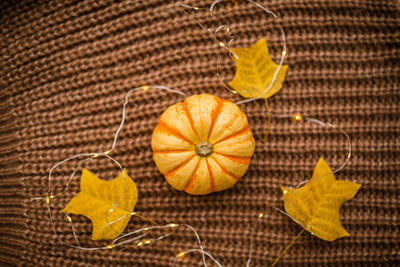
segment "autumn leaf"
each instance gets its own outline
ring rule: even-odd
[[[105,181],[100,179],[87,169],[83,169],[80,186],[80,192],[75,196],[71,200],[63,211],[74,214],[83,215],[91,220],[93,225],[92,240],[109,239],[113,239],[119,236],[124,230],[129,221],[138,198],[138,192],[135,184],[127,174],[125,169],[120,173],[118,177],[110,181]],[[119,220],[111,225],[107,225],[115,220]],[[115,207],[112,205],[119,204]]]
[[[274,76],[279,65],[273,62],[270,58],[267,43],[265,39],[262,39],[248,48],[234,48],[230,50],[234,53],[233,59],[236,66],[236,72],[234,78],[229,84],[235,91],[240,93],[243,97],[250,98],[255,98],[260,97],[266,99],[279,92],[282,87],[282,83],[285,79],[286,73],[288,66],[283,64],[277,74],[275,81],[269,90],[263,95],[264,91],[268,88]]]
[[[354,183],[349,181],[337,180],[333,174],[331,169],[324,160],[320,158],[312,177],[307,184],[299,188],[293,189],[282,187],[283,194],[284,206],[287,213],[301,225],[306,230],[323,240],[332,241],[339,238],[350,235],[341,224],[339,213],[341,207],[344,202],[353,198],[361,186],[361,184]]]

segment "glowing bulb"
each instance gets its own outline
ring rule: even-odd
[[[287,192],[289,191],[285,190],[284,189],[283,194],[287,194]]]
[[[139,247],[143,245],[143,242],[139,242],[138,244],[137,242],[137,246],[139,246]]]
[[[230,30],[231,29],[227,28],[226,31],[229,32]]]
[[[46,198],[46,203],[49,204],[50,203],[50,199],[52,199],[56,196],[50,195],[49,194]]]
[[[225,46],[224,43],[220,42],[219,41],[219,46],[224,47]]]
[[[135,215],[136,213],[137,212],[132,212],[131,215]]]
[[[114,248],[114,244],[111,244],[106,246],[107,249],[111,249]]]
[[[194,10],[198,10],[200,8],[196,7],[193,7]]]
[[[147,91],[149,88],[149,86],[144,86],[141,88],[145,91]]]
[[[99,155],[100,154],[96,153],[93,155],[93,158],[97,158]]]
[[[69,222],[72,222],[72,218],[71,217],[67,215],[67,218]]]
[[[112,207],[109,211],[110,213],[114,211],[114,209]]]
[[[299,114],[295,114],[293,118],[294,121],[298,122],[302,120],[302,116]]]
[[[287,51],[285,50],[282,51],[282,56],[285,56],[287,53]]]
[[[169,227],[174,228],[172,227],[177,227],[177,225],[173,223],[169,224]]]
[[[108,155],[111,151],[107,151],[103,153],[106,154],[104,155]]]
[[[263,217],[263,213],[260,213],[258,217],[261,218]]]
[[[150,244],[152,242],[149,240],[144,241],[145,244]]]
[[[184,252],[179,252],[181,253],[177,254],[176,258],[177,257],[181,259],[185,256],[185,253]]]

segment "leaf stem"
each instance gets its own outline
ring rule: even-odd
[[[286,252],[295,242],[304,232],[305,230],[304,228],[293,240],[281,253],[275,260],[272,264],[272,267],[274,267],[278,262],[281,258]]]

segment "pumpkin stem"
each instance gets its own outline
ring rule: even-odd
[[[213,152],[213,145],[208,142],[201,142],[197,144],[196,147],[195,151],[197,154],[198,155],[202,157],[206,157],[212,154]]]

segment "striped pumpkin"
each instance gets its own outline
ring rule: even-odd
[[[192,195],[202,195],[230,188],[244,175],[249,166],[251,157],[254,152],[255,142],[245,114],[233,103],[208,94],[190,96],[184,101],[171,106],[161,115],[158,125],[154,129],[151,142],[155,163],[170,185],[178,190],[183,190]]]

